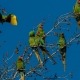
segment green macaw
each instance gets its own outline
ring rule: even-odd
[[[17,71],[18,71],[20,75],[20,79],[23,80],[25,80],[25,72],[24,68],[25,70],[25,65],[22,57],[19,57],[16,63]]]
[[[17,69],[17,70],[21,70],[25,68],[25,65],[23,60],[19,58],[17,61],[16,65]]]
[[[59,36],[58,47],[59,45],[59,51],[61,55],[63,66],[64,64],[64,72],[66,68],[66,48],[67,44],[66,46],[66,40],[64,34],[65,33],[61,33]]]

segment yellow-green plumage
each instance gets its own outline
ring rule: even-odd
[[[22,60],[18,60],[17,63],[17,69],[24,69],[24,62]]]

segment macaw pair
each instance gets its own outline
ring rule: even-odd
[[[55,61],[48,51],[45,46],[45,33],[43,29],[43,24],[41,22],[38,26],[38,28],[36,32],[36,35],[34,31],[30,31],[29,34],[29,44],[30,46],[33,50],[37,58],[39,63],[42,65],[43,65],[43,62],[41,58],[40,59],[39,48],[41,50],[45,61],[45,54],[48,55],[49,58],[51,59],[52,63],[57,63]]]
[[[16,66],[17,70],[20,75],[20,80],[25,80],[25,64],[22,56],[19,56],[18,61],[17,59]]]

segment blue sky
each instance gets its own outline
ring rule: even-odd
[[[8,14],[11,13],[15,14],[17,16],[18,20],[18,26],[15,27],[8,23],[0,24],[0,30],[2,30],[2,33],[0,35],[0,42],[1,48],[0,46],[0,51],[1,57],[0,55],[0,60],[2,60],[2,57],[4,53],[8,52],[9,56],[8,56],[9,58],[12,54],[14,50],[20,41],[23,45],[23,46],[20,51],[22,52],[26,44],[27,46],[28,44],[28,37],[29,37],[28,35],[29,31],[33,29],[35,27],[44,19],[46,20],[45,23],[44,28],[46,33],[53,27],[54,23],[59,16],[66,13],[71,12],[72,12],[73,8],[74,3],[75,5],[76,0],[19,0],[21,1],[15,0],[1,0],[0,2],[1,8],[5,8]],[[67,69],[65,73],[63,70],[63,66],[60,60],[58,59],[56,59],[56,60],[58,64],[54,66],[49,62],[46,64],[49,69],[50,69],[50,73],[46,76],[56,73],[60,75],[66,74],[65,75],[71,72],[73,72],[74,76],[72,79],[73,80],[79,80],[80,78],[80,70],[79,68],[80,64],[78,63],[79,61],[80,51],[79,49],[80,45],[76,45],[74,42],[67,50]],[[74,32],[75,32],[76,26],[77,28],[77,24],[75,20],[76,19],[72,19],[71,26],[70,25],[70,30],[69,34],[68,32],[64,30],[66,37],[67,41],[70,39],[67,37],[72,37]],[[47,42],[50,43],[55,42],[57,41],[53,41],[59,39],[56,37],[47,37]],[[15,62],[17,57],[20,55],[21,55],[21,53],[17,55],[15,54],[10,60],[10,62],[14,62]],[[37,80],[44,80],[42,79],[37,77]],[[8,61],[9,66],[11,63],[9,65],[9,62]],[[65,26],[67,25],[62,25]],[[52,42],[49,41],[51,40]],[[49,64],[50,66],[47,65]],[[28,79],[31,80],[33,79]],[[33,59],[35,59],[34,57]],[[4,42],[5,41],[7,42]],[[32,65],[32,62],[31,63]]]

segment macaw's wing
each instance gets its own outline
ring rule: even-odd
[[[17,26],[17,22],[18,23],[16,15],[10,14],[9,14],[6,19],[6,22],[8,22],[15,26]]]
[[[13,25],[17,26],[18,23],[17,18],[15,15],[11,15],[11,22],[9,22]]]
[[[2,23],[2,14],[0,12],[0,23]]]
[[[2,23],[6,22],[5,17],[4,19],[5,15],[4,17],[0,12],[0,23],[4,24]]]

